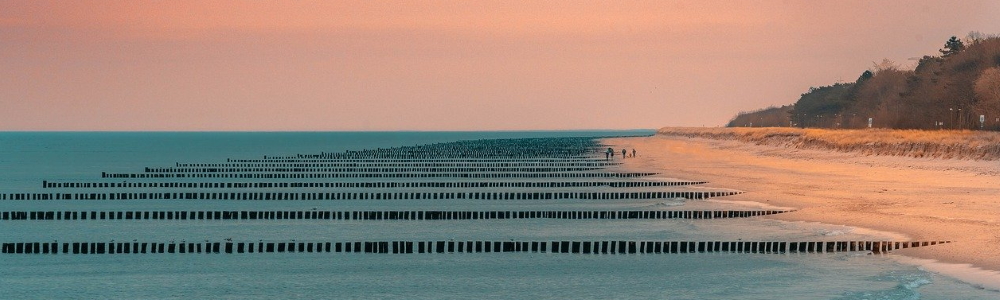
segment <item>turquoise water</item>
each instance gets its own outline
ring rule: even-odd
[[[857,253],[807,254],[752,254],[586,255],[539,253],[465,253],[397,255],[354,253],[274,253],[262,254],[28,255],[4,255],[0,260],[0,294],[5,299],[40,298],[224,298],[255,299],[294,298],[384,298],[455,299],[460,298],[637,299],[997,299],[1000,293],[981,289],[880,256]],[[191,241],[231,239],[235,241],[428,240],[609,240],[861,240],[889,238],[878,234],[842,226],[782,222],[758,218],[715,220],[552,220],[546,219],[418,221],[249,220],[231,221],[100,220],[86,221],[0,221],[1,241]],[[259,158],[265,155],[289,155],[446,142],[467,139],[568,136],[607,136],[649,134],[653,131],[573,132],[199,133],[0,133],[0,193],[42,192],[41,181],[99,181],[100,172],[139,173],[143,167],[168,167],[178,163],[214,163],[230,158]],[[134,210],[279,209],[386,210],[399,209],[484,210],[635,209],[734,208],[735,203],[671,199],[594,201],[564,200],[500,201],[445,200],[257,201],[205,200],[165,201],[0,201],[0,210]]]

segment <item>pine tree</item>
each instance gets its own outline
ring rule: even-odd
[[[944,49],[939,50],[944,56],[948,56],[965,50],[965,44],[955,36],[952,36],[945,44]]]
[[[858,79],[857,78],[856,83],[861,83],[870,79],[874,76],[874,73],[872,71],[868,70],[866,70],[866,71],[862,73]]]

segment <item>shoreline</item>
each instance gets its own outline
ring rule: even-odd
[[[765,217],[777,220],[827,223],[901,234],[917,240],[949,240],[950,244],[898,250],[894,252],[927,269],[979,286],[1000,290],[1000,211],[1000,164],[987,164],[982,161],[894,156],[871,156],[863,154],[828,150],[798,149],[786,146],[762,145],[742,141],[659,135],[648,137],[610,138],[600,140],[605,144],[615,148],[637,149],[638,157],[625,159],[622,168],[632,171],[654,171],[668,177],[707,181],[706,187],[736,189],[746,192],[738,195],[722,197],[717,200],[753,202],[769,205],[796,208],[795,212]],[[971,270],[979,270],[976,276],[961,276]],[[984,280],[974,280],[985,274],[994,274]]]

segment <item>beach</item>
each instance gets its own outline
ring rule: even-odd
[[[940,240],[953,242],[945,245],[898,250],[894,253],[925,262],[925,267],[957,277],[970,273],[971,268],[948,268],[967,264],[986,271],[962,280],[975,281],[1000,269],[1000,165],[996,161],[906,157],[902,156],[876,156],[853,152],[801,149],[788,146],[759,145],[740,141],[672,136],[658,134],[650,137],[618,138],[606,139],[602,142],[616,149],[637,149],[637,157],[624,159],[624,168],[633,171],[654,171],[670,177],[708,181],[707,187],[738,189],[746,193],[722,198],[727,200],[756,202],[797,209],[795,212],[765,217],[785,221],[815,222],[851,226],[902,234],[913,240]],[[978,282],[987,285],[996,278]]]
[[[663,299],[994,299],[999,289],[931,268],[942,264],[926,261],[900,261],[901,255],[871,255],[871,251],[817,246],[817,242],[953,241],[968,246],[961,236],[938,234],[920,237],[834,224],[862,225],[848,221],[796,222],[823,206],[805,208],[786,192],[811,193],[808,188],[787,189],[770,182],[760,166],[781,167],[778,162],[754,162],[727,152],[714,146],[659,137],[609,140],[635,147],[640,157],[606,162],[590,153],[607,148],[593,137],[653,135],[649,130],[633,132],[497,132],[25,133],[0,133],[4,171],[0,173],[0,226],[4,231],[0,263],[1,293],[9,298],[57,298],[67,295],[92,298],[236,297],[254,299],[327,297],[345,298],[469,299],[484,296],[523,299]],[[758,176],[733,181],[703,167],[734,168],[736,158],[758,165],[737,173]],[[450,155],[442,160],[416,161],[351,158],[389,154],[405,156]],[[582,158],[554,159],[556,154],[588,146]],[[960,271],[1000,283],[997,278],[964,269]],[[641,166],[664,174],[628,172]],[[793,216],[774,219],[762,215],[766,211]],[[450,156],[498,155],[477,160]],[[698,217],[695,213],[713,212],[711,218]],[[698,152],[722,157],[695,157]],[[927,245],[926,250],[952,245]]]

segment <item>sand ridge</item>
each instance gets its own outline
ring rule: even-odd
[[[1000,174],[1000,162],[887,156],[873,156],[824,150],[805,150],[782,146],[760,145],[738,141],[656,135],[651,137],[619,138],[606,139],[601,142],[617,149],[637,149],[638,157],[624,159],[623,168],[632,171],[655,171],[669,177],[708,181],[707,187],[728,188],[746,191],[746,193],[719,199],[756,202],[799,209],[795,212],[767,217],[786,221],[808,221],[860,227],[903,234],[915,240],[950,240],[951,244],[900,250],[895,253],[949,263],[967,264],[989,270],[1000,271]]]

